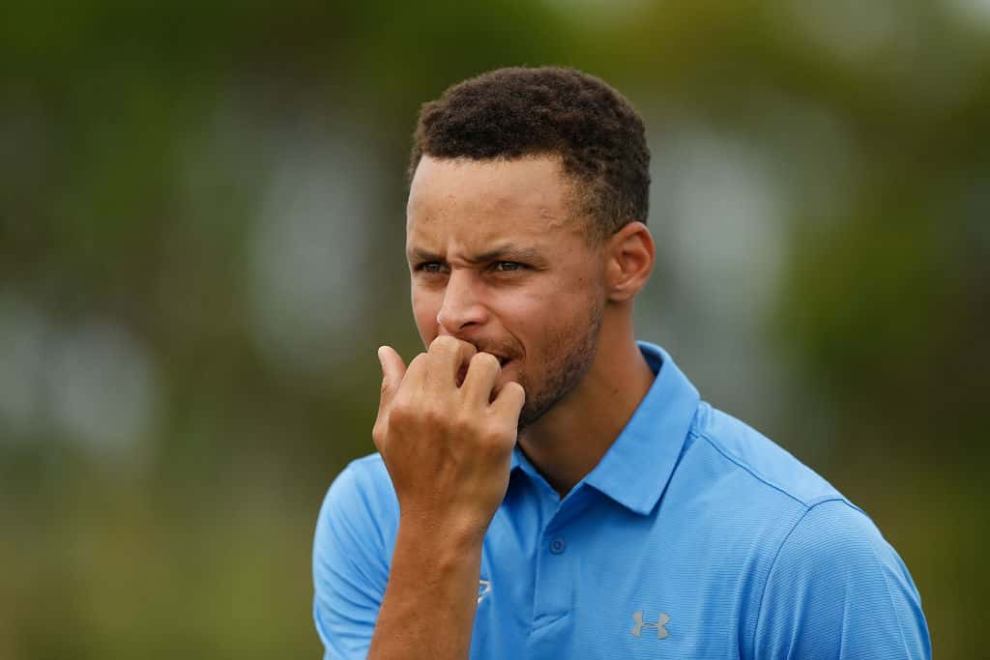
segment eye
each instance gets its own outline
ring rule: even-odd
[[[417,264],[414,267],[414,271],[429,274],[440,274],[445,272],[445,266],[443,263],[436,261],[430,261]]]
[[[513,272],[521,270],[525,268],[523,264],[511,261],[495,261],[491,267],[493,271],[502,273],[507,272]]]

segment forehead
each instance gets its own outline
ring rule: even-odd
[[[419,164],[412,181],[407,209],[407,242],[411,244],[430,243],[457,244],[469,248],[480,247],[495,241],[522,239],[540,242],[557,239],[568,234],[583,235],[583,224],[574,219],[572,179],[564,174],[558,158],[554,156],[539,156],[508,160],[435,159],[425,156]]]

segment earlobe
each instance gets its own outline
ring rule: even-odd
[[[655,247],[652,237],[646,225],[640,222],[631,222],[624,226],[610,238],[608,247],[609,257],[607,271],[609,291],[609,299],[614,302],[620,302],[632,299],[645,285],[652,270],[655,257]]]

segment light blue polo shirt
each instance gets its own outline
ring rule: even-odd
[[[471,657],[499,659],[790,658],[805,660],[845,658],[882,659],[931,658],[930,641],[916,586],[901,560],[868,517],[824,480],[760,433],[705,403],[668,354],[655,345],[640,342],[640,348],[657,377],[632,418],[597,466],[562,500],[519,450],[515,451],[507,494],[485,537]],[[332,484],[319,516],[314,547],[314,619],[328,658],[365,658],[386,584],[398,525],[398,504],[382,459],[374,454],[351,463]]]

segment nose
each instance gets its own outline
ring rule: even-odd
[[[437,316],[440,335],[460,336],[468,328],[472,326],[481,326],[487,321],[488,312],[477,294],[475,282],[470,271],[460,271],[454,270],[448,278],[444,292],[442,305]]]

